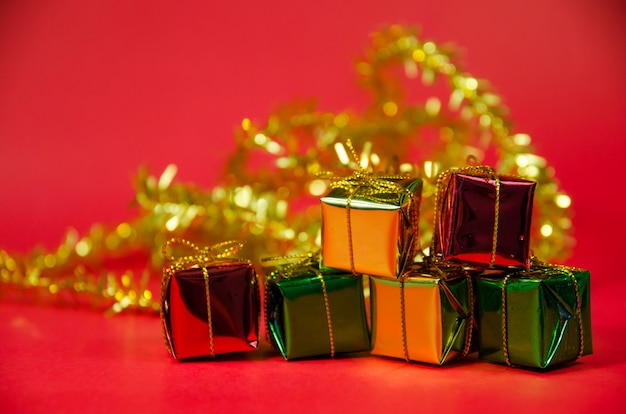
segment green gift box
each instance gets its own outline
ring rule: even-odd
[[[272,273],[265,287],[265,312],[267,333],[272,344],[282,355],[287,360],[326,355],[333,356],[337,353],[349,353],[369,350],[369,334],[363,292],[363,278],[343,271],[331,270],[320,271],[317,263],[311,266],[303,266],[286,274],[279,271]]]
[[[479,359],[487,361],[505,363],[511,366],[522,366],[534,368],[547,368],[563,362],[573,361],[584,355],[592,354],[592,343],[590,309],[590,274],[588,270],[552,265],[533,266],[529,271],[483,273],[475,279],[477,304],[475,312],[478,324]]]

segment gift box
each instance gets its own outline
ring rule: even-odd
[[[369,334],[363,292],[363,278],[344,271],[330,270],[318,270],[319,265],[305,266],[288,273],[275,272],[266,283],[265,298],[267,329],[270,341],[286,360],[318,356],[333,356],[339,353],[349,353],[369,350]]]
[[[322,222],[321,236],[322,244],[322,266],[350,271],[356,274],[366,274],[393,277],[397,277],[413,261],[418,233],[419,207],[421,197],[422,183],[421,179],[387,179],[371,176],[367,179],[339,181],[335,187],[325,196],[321,198]]]
[[[588,270],[560,267],[544,267],[522,272],[487,273],[477,277],[475,287],[477,300],[476,315],[478,327],[479,358],[483,360],[535,368],[547,368],[563,362],[572,361],[584,355],[592,354],[592,344],[590,306],[590,274]]]
[[[470,349],[473,329],[473,309],[472,284],[469,275],[458,267],[416,268],[409,270],[397,280],[379,277],[370,276],[370,291],[372,330],[371,354],[393,357],[433,364],[442,365],[454,359],[464,357]]]
[[[438,184],[434,244],[435,254],[440,255],[446,260],[454,260],[501,266],[522,266],[528,268],[530,261],[529,249],[531,221],[535,182],[521,178],[496,175],[490,167],[472,166],[459,170],[443,174]]]
[[[259,289],[254,266],[248,262],[234,259],[210,259],[205,255],[197,260],[207,262],[199,265],[192,260],[181,261],[165,268],[161,291],[161,321],[166,344],[169,351],[176,359],[183,359],[254,350],[258,347],[259,297]]]

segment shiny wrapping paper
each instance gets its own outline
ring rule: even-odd
[[[386,356],[433,364],[441,365],[466,354],[470,346],[473,324],[471,314],[472,308],[471,299],[471,282],[462,271],[452,271],[444,277],[436,273],[426,274],[418,271],[409,273],[404,284],[404,300],[402,301],[401,281],[392,279],[377,277],[370,277],[370,291],[372,330],[371,353],[375,355]],[[404,302],[404,311],[405,337],[403,338],[403,327],[402,302]]]
[[[177,359],[208,356],[220,354],[251,351],[258,347],[259,293],[254,266],[246,262],[233,262],[225,264],[206,266],[209,277],[211,328],[209,325],[205,279],[202,268],[194,267],[176,272],[165,285],[162,306],[162,321],[167,345],[172,355]]]
[[[484,264],[491,264],[496,214],[496,180],[485,176],[460,173],[452,173],[438,205],[440,212],[435,228],[435,251],[447,260],[451,259]],[[535,182],[519,178],[499,176],[500,187],[497,241],[495,248],[495,265],[504,266],[522,266],[528,268],[530,262],[529,247],[530,231]]]
[[[558,272],[548,269],[541,271],[531,271],[524,275],[511,275],[506,282],[505,305],[506,327],[503,318],[503,297],[502,292],[505,281],[502,274],[478,276],[475,280],[475,287],[477,300],[476,315],[478,326],[479,358],[486,361],[506,363],[508,354],[509,364],[537,368],[547,368],[563,362],[576,360],[580,356],[592,353],[592,339],[590,309],[590,274],[588,270],[576,269],[572,272],[578,286],[578,296],[580,300],[580,315],[576,316],[577,300],[576,289],[570,275],[565,272]]]
[[[419,206],[421,198],[422,179],[395,180],[402,187],[406,190],[397,194],[385,194],[372,197],[359,195],[359,190],[351,198],[348,191],[342,188],[335,188],[321,198],[322,220],[321,236],[322,240],[322,263],[324,267],[341,269],[358,273],[382,276],[397,277],[407,265],[413,261],[418,234]]]
[[[321,272],[311,269],[302,269],[288,278],[279,277],[266,285],[266,311],[267,325],[271,342],[287,360],[310,357],[331,355],[331,329],[332,331],[333,353],[349,353],[369,350],[369,333],[363,293],[363,278],[342,271],[328,270]],[[331,327],[329,331],[326,302],[320,276],[324,279]]]

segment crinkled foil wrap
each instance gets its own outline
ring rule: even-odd
[[[484,264],[490,264],[492,255],[495,228],[497,228],[497,241],[495,247],[495,265],[506,266],[521,266],[528,267],[530,263],[530,235],[534,193],[537,184],[533,181],[512,177],[500,177],[499,212],[496,220],[496,184],[494,179],[458,173],[453,173],[441,201],[441,221],[436,225],[435,248],[447,260],[451,259]]]
[[[415,272],[406,278],[403,289],[404,301],[401,300],[401,281],[387,278],[370,277],[370,290],[372,333],[372,354],[386,356],[439,365],[461,357],[467,351],[471,337],[471,305],[468,292],[469,281],[462,273],[448,274],[445,278],[440,275]],[[406,335],[403,339],[403,320],[405,325]],[[402,315],[402,302],[404,302],[404,319]]]
[[[505,363],[507,357],[504,351],[505,344],[510,364],[536,368],[547,368],[563,362],[576,360],[580,356],[592,353],[592,338],[590,308],[590,274],[588,270],[577,269],[573,271],[578,287],[578,295],[580,299],[580,315],[576,315],[576,289],[567,273],[518,277],[511,278],[506,285],[506,331],[503,322],[503,274],[477,276],[476,281],[476,295],[477,299],[476,316],[479,328],[478,332],[479,358],[486,361]],[[581,334],[583,347],[581,353],[580,346]]]
[[[387,202],[361,197],[358,193],[348,202],[349,193],[340,188],[333,189],[321,199],[322,221],[322,265],[326,267],[346,270],[362,274],[396,277],[413,261],[418,240],[418,219],[422,185],[422,179],[406,179],[398,182],[403,188],[407,189],[411,196],[403,193]]]
[[[325,270],[320,273],[303,270],[293,277],[276,279],[267,284],[266,315],[272,343],[287,360],[319,356],[329,356],[331,352],[331,342],[330,331],[332,331],[332,340],[335,353],[349,353],[369,350],[369,332],[363,292],[363,278],[344,271]],[[324,294],[320,276],[324,278],[331,327],[327,318]]]
[[[242,262],[235,264],[208,266],[211,321],[209,328],[205,280],[201,267],[196,267],[179,271],[165,281],[162,303],[162,322],[166,343],[172,355],[177,359],[209,356],[213,353],[220,354],[253,351],[259,346],[259,291],[255,270],[252,264]]]

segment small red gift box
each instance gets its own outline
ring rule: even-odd
[[[530,264],[530,231],[533,201],[536,182],[516,177],[502,176],[496,175],[490,167],[478,166],[470,166],[459,170],[443,173],[438,184],[438,199],[436,204],[435,231],[433,247],[436,255],[441,255],[446,260],[454,260],[501,266],[522,266],[528,268]]]
[[[167,348],[176,359],[182,359],[237,352],[244,352],[256,349],[258,345],[259,315],[259,293],[256,272],[253,265],[245,261],[233,260],[216,260],[212,263],[179,265],[173,265],[165,269],[162,285],[161,310],[161,320]]]

